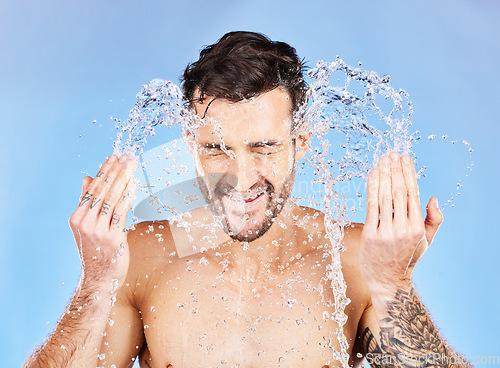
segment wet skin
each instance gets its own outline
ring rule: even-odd
[[[236,103],[208,98],[195,104],[197,115],[207,117],[204,125],[190,131],[186,138],[200,174],[222,178],[238,178],[224,183],[207,181],[203,190],[215,215],[222,216],[222,227],[210,246],[201,229],[183,234],[175,224],[165,221],[141,223],[127,233],[124,228],[136,185],[133,179],[134,160],[112,155],[101,167],[95,178],[85,176],[79,205],[68,221],[80,254],[83,271],[75,294],[52,334],[26,361],[24,367],[131,367],[139,354],[141,367],[324,367],[339,366],[337,352],[344,340],[337,340],[337,324],[332,320],[334,295],[328,278],[331,246],[325,239],[324,215],[318,211],[295,205],[288,197],[294,182],[294,164],[305,155],[310,137],[304,130],[291,136],[290,103],[287,93],[278,88],[249,100]],[[413,366],[416,361],[446,367],[470,367],[440,335],[411,283],[411,274],[416,263],[426,251],[443,220],[435,197],[429,201],[425,221],[422,215],[415,170],[410,158],[393,153],[382,157],[367,179],[366,224],[346,228],[340,260],[350,302],[345,311],[348,318],[343,328],[345,350],[350,356],[349,365],[359,365],[358,353],[362,351],[372,367]],[[193,218],[204,218],[209,208],[193,210]],[[435,356],[446,357],[446,361],[424,361]]]
[[[311,367],[335,366],[340,363],[333,359],[333,350],[341,350],[335,332],[338,325],[331,319],[334,308],[331,283],[326,277],[331,258],[327,251],[332,247],[326,240],[323,214],[310,208],[300,207],[289,200],[284,202],[275,222],[264,234],[249,243],[245,252],[243,242],[236,240],[226,241],[215,249],[181,258],[174,254],[178,246],[172,237],[170,224],[166,221],[138,224],[128,237],[131,259],[126,282],[118,294],[117,305],[110,316],[115,323],[107,328],[102,350],[108,364],[130,361],[139,351],[141,367],[164,367],[170,364],[174,367],[256,366]],[[232,191],[241,196],[232,202],[227,196],[216,203],[223,206],[229,228],[240,234],[259,230],[266,221],[265,211],[293,182],[293,166],[306,152],[308,135],[299,133],[294,146],[290,132],[290,103],[287,92],[276,89],[253,100],[235,104],[216,100],[212,102],[206,116],[217,118],[217,122],[207,123],[189,136],[191,151],[203,173],[228,173],[239,179]],[[370,305],[370,294],[359,273],[357,256],[361,227],[357,225],[347,229],[344,243],[347,251],[342,254],[343,273],[348,286],[347,296],[352,300],[346,310],[348,317],[344,330],[353,364],[360,347],[356,345],[356,337],[366,322],[360,324],[364,313]],[[266,182],[274,189],[273,194],[265,192],[249,204],[247,199],[264,187]],[[200,117],[205,111],[208,101],[197,107]],[[221,135],[212,134],[217,124]],[[301,224],[296,220],[310,218]],[[123,335],[129,339],[124,345]],[[158,242],[159,233],[164,241]],[[261,143],[274,142],[271,146]],[[208,188],[214,194],[215,188]]]
[[[128,235],[130,262],[127,275],[110,315],[114,323],[107,325],[100,352],[106,356],[99,364],[105,366],[127,366],[139,355],[141,367],[331,367],[341,365],[333,358],[334,350],[341,351],[336,332],[338,325],[331,319],[334,309],[332,288],[327,276],[331,245],[325,240],[324,215],[316,210],[295,205],[288,197],[294,178],[293,165],[305,155],[310,136],[303,131],[292,139],[290,128],[290,102],[285,91],[275,89],[250,100],[236,103],[208,98],[195,106],[197,114],[209,118],[206,124],[188,134],[187,139],[199,173],[226,173],[238,179],[234,187],[219,191],[216,186],[207,185],[206,192],[223,215],[233,239],[225,240],[213,249],[179,258],[178,248],[187,246],[173,236],[174,226],[165,221],[139,223]],[[357,224],[346,229],[343,243],[346,251],[341,253],[343,276],[347,284],[347,296],[351,301],[345,311],[348,317],[343,329],[348,345],[351,366],[361,363],[356,354],[362,351],[361,340],[369,342],[381,332],[379,321],[387,315],[387,305],[396,290],[404,295],[412,287],[409,278],[414,265],[430,243],[442,219],[438,217],[437,203],[429,206],[425,237],[422,242],[424,221],[416,215],[420,210],[413,164],[404,163],[397,154],[382,158],[380,169],[372,172],[368,184],[368,231],[363,231],[363,225]],[[195,239],[189,246],[204,246],[202,239]],[[390,260],[382,257],[391,250],[398,250]],[[386,264],[378,266],[371,259],[383,259]],[[392,204],[397,208],[392,220]],[[370,352],[379,348],[373,343]]]
[[[141,348],[140,366],[164,367],[171,363],[173,367],[210,367],[221,366],[221,361],[227,361],[227,367],[238,363],[243,367],[281,366],[286,367],[322,367],[327,364],[334,366],[331,349],[340,349],[334,332],[337,325],[331,318],[333,299],[330,283],[326,278],[327,266],[331,261],[324,238],[323,215],[314,210],[289,204],[294,215],[311,217],[304,227],[294,226],[281,234],[285,244],[264,246],[259,252],[264,253],[268,247],[275,252],[260,264],[254,264],[238,242],[229,242],[216,249],[182,258],[169,255],[176,251],[167,222],[141,223],[129,237],[131,245],[131,267],[119,301],[128,306],[137,319],[129,326],[118,313],[111,316],[115,323],[107,329],[106,341],[110,343],[109,349],[103,349],[106,354],[121,347],[112,340],[122,341],[123,330],[135,340],[132,344]],[[352,300],[346,311],[348,318],[344,331],[352,353],[361,318],[370,301],[369,293],[357,268],[356,244],[359,244],[360,225],[348,229],[345,243],[348,251],[342,254],[343,271],[348,287],[347,296]],[[164,241],[159,244],[157,234],[162,234]],[[149,224],[155,229],[150,231]]]

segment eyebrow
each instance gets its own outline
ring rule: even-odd
[[[274,147],[278,147],[282,145],[283,144],[275,140],[262,140],[264,141],[252,142],[247,144],[249,148],[259,148]],[[211,149],[217,149],[222,150],[222,144],[214,143],[205,143],[200,145],[202,148]],[[230,151],[233,147],[225,145],[225,149]]]

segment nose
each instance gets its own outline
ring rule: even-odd
[[[230,161],[228,173],[234,175],[236,179],[236,185],[233,189],[239,192],[244,192],[251,188],[258,180],[258,169],[252,159],[251,155],[246,154],[242,154],[238,155],[234,155]]]

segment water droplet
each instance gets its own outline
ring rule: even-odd
[[[117,279],[112,279],[111,284],[112,290],[111,288],[112,293],[115,293],[117,291],[119,284],[119,280]]]

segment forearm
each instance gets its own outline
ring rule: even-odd
[[[372,300],[379,323],[380,329],[380,352],[387,357],[392,356],[395,367],[428,367],[432,366],[447,367],[468,367],[472,366],[465,358],[453,350],[440,334],[410,281],[409,281],[407,284],[389,291],[385,290],[372,294]]]
[[[104,287],[81,281],[69,306],[61,318],[52,334],[45,343],[41,346],[28,358],[23,367],[30,368],[63,367],[67,368],[74,367],[97,367],[98,355],[106,326],[112,306],[109,299],[117,292],[111,287]]]

